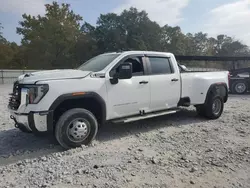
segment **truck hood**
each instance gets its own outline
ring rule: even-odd
[[[35,82],[42,81],[55,80],[66,79],[70,79],[83,78],[89,75],[92,72],[86,71],[77,70],[71,69],[54,69],[56,70],[41,71],[30,73],[24,74],[19,76],[18,79],[19,83],[28,84],[34,84]]]

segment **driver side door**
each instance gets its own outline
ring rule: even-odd
[[[113,68],[110,72],[110,77],[113,77],[114,74],[117,73],[119,65],[123,63],[132,63],[132,78],[128,79],[119,79],[117,84],[112,84],[108,78],[106,81],[108,99],[109,119],[114,119],[134,115],[139,115],[141,110],[147,112],[149,108],[150,102],[150,88],[149,77],[147,74],[146,62],[143,55],[137,55],[133,56],[128,56],[124,58],[115,66]]]

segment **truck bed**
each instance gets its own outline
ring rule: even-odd
[[[193,72],[189,72],[181,73],[181,98],[188,97],[190,98],[191,102],[191,104],[200,104],[204,102],[208,88],[211,84],[218,83],[227,83],[228,81],[228,71],[224,71],[204,72],[199,72],[197,71]]]

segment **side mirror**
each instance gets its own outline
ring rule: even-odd
[[[189,71],[189,69],[184,65],[180,65],[183,70],[185,71]]]
[[[118,68],[118,72],[113,75],[113,78],[110,79],[111,84],[116,84],[118,83],[118,79],[130,79],[132,76],[132,65],[128,63],[124,63],[126,64],[121,64]]]
[[[121,64],[119,67],[119,71],[118,78],[121,79],[130,79],[132,76],[132,65],[128,63],[124,63],[126,64]]]
[[[184,65],[179,65],[183,68],[182,69],[186,70],[188,68]]]

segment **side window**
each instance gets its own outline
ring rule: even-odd
[[[128,58],[123,60],[121,64],[125,63],[129,63],[132,64],[132,74],[133,76],[137,76],[144,75],[144,69],[143,64],[142,57],[130,57]],[[114,74],[119,72],[119,68],[117,67],[115,67],[115,68],[111,70],[110,74],[111,78]]]
[[[172,74],[174,72],[170,61],[169,58],[161,57],[149,57],[149,59],[151,66],[151,74]]]

